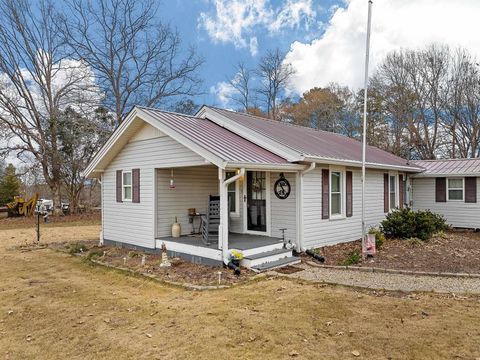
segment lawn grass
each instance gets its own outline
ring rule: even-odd
[[[11,247],[30,240],[14,230],[2,230],[0,234],[0,358],[64,359],[69,358],[96,359],[101,358],[136,359],[285,359],[354,358],[352,351],[357,350],[363,359],[391,358],[396,359],[415,358],[428,359],[480,357],[480,327],[480,303],[478,298],[461,299],[430,294],[406,295],[377,293],[342,287],[296,282],[277,278],[234,287],[230,289],[204,292],[189,291],[163,285],[153,281],[92,265],[76,257],[46,249],[23,251]],[[99,226],[45,228],[45,241],[86,240],[98,235]]]

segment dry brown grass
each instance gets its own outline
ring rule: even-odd
[[[351,350],[358,350],[362,359],[423,359],[458,358],[473,359],[480,356],[480,303],[478,298],[456,300],[450,297],[427,294],[413,296],[376,294],[343,287],[325,286],[275,279],[258,282],[218,291],[194,292],[165,286],[155,282],[89,264],[76,257],[46,249],[23,252],[10,246],[21,244],[32,234],[3,229],[0,233],[0,358],[17,359],[113,358],[124,359],[138,358],[155,359],[286,359],[298,352],[297,359],[354,358]],[[90,239],[98,236],[98,225],[72,228],[49,228],[44,230],[50,241]]]

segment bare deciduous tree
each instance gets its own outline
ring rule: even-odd
[[[287,86],[292,76],[295,72],[292,66],[284,61],[285,57],[278,48],[276,50],[270,51],[261,59],[256,72],[261,82],[258,92],[264,99],[268,116],[277,121],[277,104],[281,93]]]
[[[251,90],[252,84],[252,79],[253,71],[247,68],[244,62],[238,62],[235,67],[235,76],[228,82],[234,91],[230,98],[232,100],[238,105],[239,105],[242,111],[248,112],[251,107],[253,103]]]
[[[63,23],[62,31],[66,34],[66,39],[76,54],[87,61],[94,70],[106,95],[106,105],[115,115],[119,123],[126,111],[133,105],[158,106],[173,97],[198,94],[200,82],[197,72],[203,61],[192,47],[185,51],[180,48],[181,42],[179,34],[168,26],[158,21],[157,1],[152,0],[100,0],[96,1],[80,0],[69,0],[70,10]]]
[[[68,58],[68,49],[63,39],[58,33],[56,23],[58,16],[51,2],[41,1],[35,8],[26,0],[0,0],[0,122],[3,128],[7,130],[7,137],[2,145],[2,152],[15,152],[19,158],[31,155],[41,166],[44,179],[51,191],[57,213],[61,202],[62,164],[58,137],[60,132],[59,123],[59,113],[68,105],[76,106],[80,111],[99,101],[99,94],[94,82],[94,77],[88,66],[81,61],[75,61]]]

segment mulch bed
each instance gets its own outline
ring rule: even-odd
[[[455,230],[447,232],[444,236],[437,236],[427,241],[419,243],[400,239],[387,239],[382,247],[377,253],[374,258],[370,258],[360,262],[357,266],[417,271],[456,273],[480,273],[480,233],[466,230]],[[326,257],[325,265],[344,265],[345,260],[354,252],[361,253],[361,241],[352,242],[319,248],[319,253]]]
[[[171,263],[171,267],[160,267],[161,259],[161,255],[132,250],[124,248],[107,246],[98,246],[98,241],[82,241],[83,251],[79,253],[83,257],[92,259],[108,265],[120,268],[125,268],[140,273],[146,273],[153,276],[157,279],[173,283],[209,286],[228,285],[236,284],[250,280],[255,273],[243,268],[240,276],[236,277],[231,269],[200,264],[194,264],[179,258],[168,258]],[[51,244],[50,247],[59,250],[68,252],[72,245],[72,242],[60,244]],[[141,266],[142,256],[146,257],[145,265]],[[219,271],[221,274],[219,283]]]

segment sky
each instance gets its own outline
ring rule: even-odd
[[[331,81],[357,89],[362,86],[363,79],[368,0],[164,0],[159,8],[162,20],[177,28],[185,45],[194,45],[206,61],[199,73],[204,80],[203,93],[195,98],[195,102],[227,107],[234,106],[228,98],[229,89],[227,83],[234,75],[234,65],[240,60],[252,68],[267,51],[277,48],[286,53],[286,60],[297,71],[288,89],[294,97],[315,86],[327,86]],[[453,48],[464,47],[480,58],[480,40],[478,22],[480,11],[480,0],[374,0],[373,5],[370,70],[374,68],[389,51],[404,48],[420,48],[431,43],[446,43]]]

